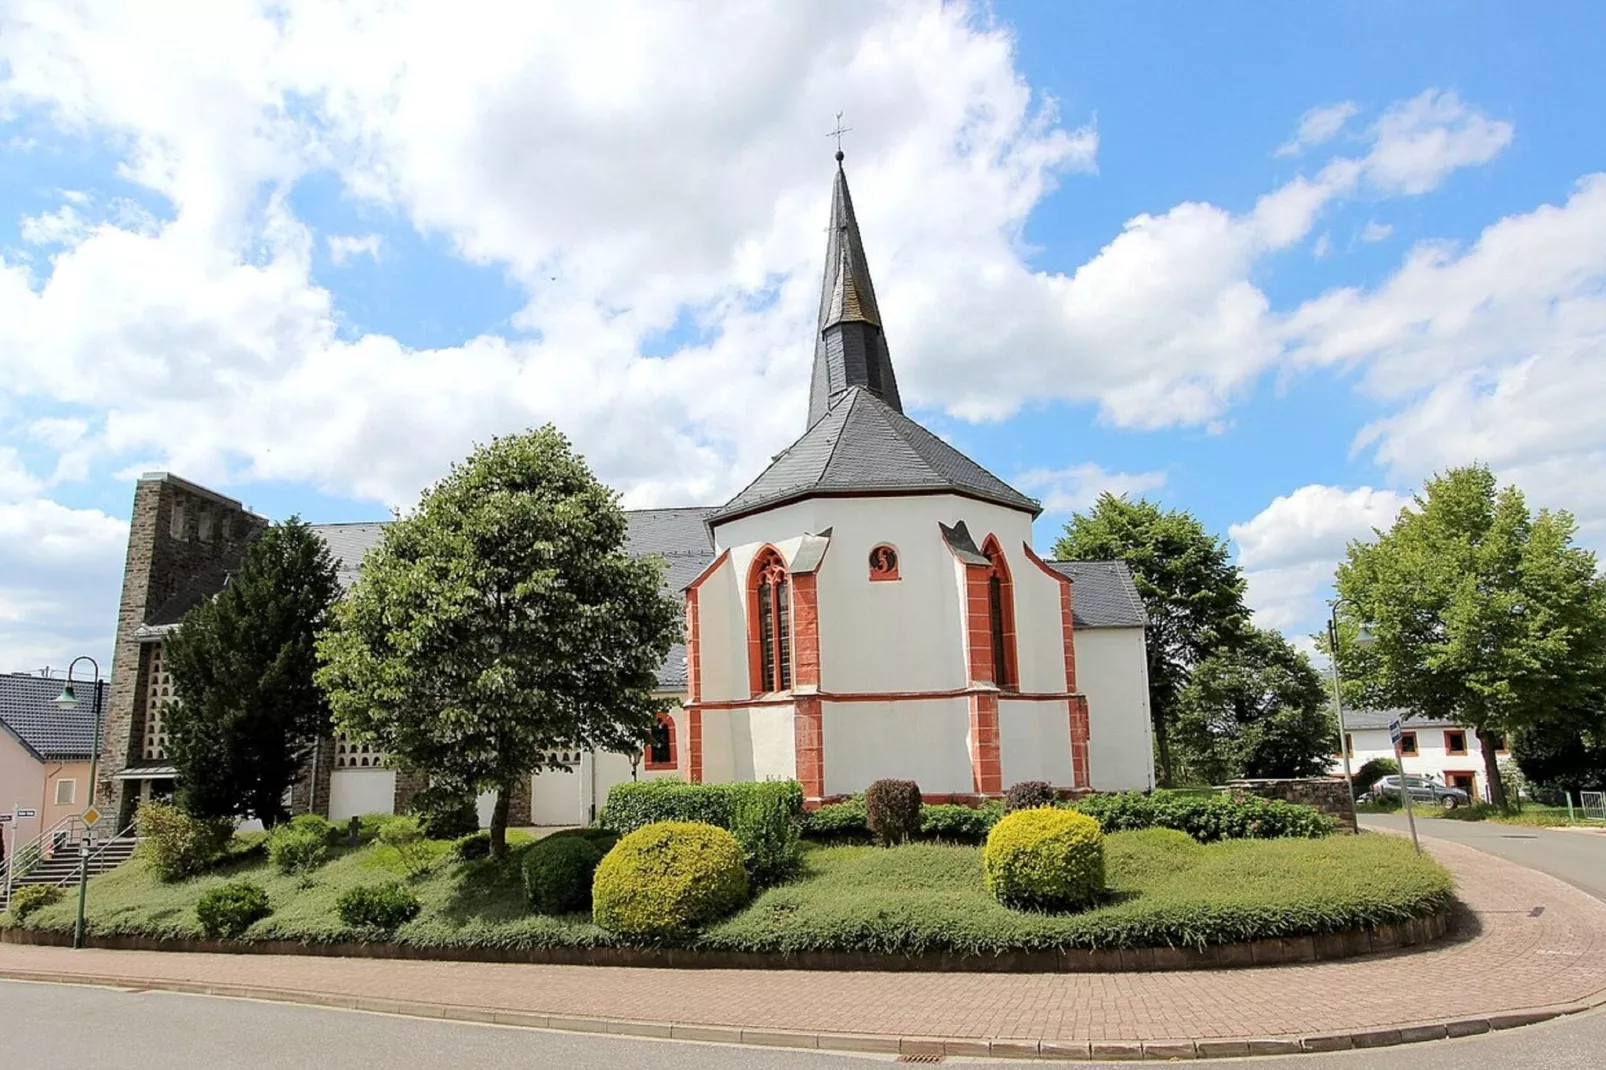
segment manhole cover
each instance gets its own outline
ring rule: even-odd
[[[914,1064],[936,1064],[943,1062],[944,1056],[939,1054],[904,1054],[897,1058],[896,1062]]]

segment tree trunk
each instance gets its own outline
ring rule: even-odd
[[[1499,772],[1496,752],[1488,733],[1480,729],[1475,729],[1483,757],[1492,805],[1504,812],[1509,808],[1504,785]]]
[[[499,859],[506,855],[506,836],[511,799],[512,788],[506,784],[498,789],[489,831],[490,837],[490,851],[491,857]]]

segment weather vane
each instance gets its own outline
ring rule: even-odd
[[[836,128],[832,131],[828,132],[827,136],[835,136],[837,149],[837,158],[839,161],[843,158],[842,145],[842,135],[853,130],[842,125],[842,119],[843,113],[839,111],[836,116],[837,121]]]

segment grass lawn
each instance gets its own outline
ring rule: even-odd
[[[1394,837],[1372,836],[1225,842],[1203,846],[1167,829],[1112,834],[1106,838],[1108,900],[1075,916],[1013,912],[996,903],[981,886],[980,848],[917,843],[889,850],[865,846],[805,847],[804,873],[790,884],[771,889],[701,937],[701,947],[758,951],[846,950],[991,952],[1020,949],[1197,946],[1269,937],[1329,932],[1429,915],[1451,903],[1450,874]],[[194,906],[204,891],[230,880],[247,878],[267,888],[275,913],[250,928],[246,939],[285,939],[312,943],[386,939],[382,934],[345,927],[334,906],[347,887],[404,877],[402,862],[392,848],[374,845],[338,851],[306,887],[275,872],[259,848],[248,850],[212,874],[176,884],[161,884],[142,857],[93,880],[87,901],[90,932],[199,937]],[[623,942],[582,915],[555,919],[527,913],[517,862],[524,844],[515,845],[507,862],[455,862],[442,843],[430,870],[409,880],[424,906],[419,916],[389,937],[392,942],[419,947],[496,947],[607,946]],[[73,924],[75,903],[66,901],[34,913],[29,927],[65,931]]]

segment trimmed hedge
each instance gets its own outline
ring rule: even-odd
[[[1047,911],[1073,910],[1093,904],[1105,890],[1103,835],[1096,820],[1083,814],[1049,808],[1032,808],[1005,815],[989,834],[982,855],[985,888],[1002,903],[1013,908]]]
[[[982,807],[975,808],[954,804],[935,804],[923,806],[921,813],[921,835],[923,839],[952,843],[979,844],[983,842],[992,828],[1004,815],[1004,810],[996,803],[989,803]]]
[[[460,861],[474,861],[488,857],[490,853],[490,835],[488,829],[458,838],[453,846],[453,852]]]
[[[1105,833],[1160,827],[1184,831],[1203,844],[1227,839],[1320,838],[1336,831],[1336,820],[1308,806],[1267,799],[1241,793],[1198,796],[1158,790],[1148,795],[1137,792],[1087,796],[1068,807],[1096,819]]]
[[[236,881],[213,888],[204,893],[196,906],[196,916],[206,937],[236,939],[255,923],[272,912],[268,894],[265,889],[248,881]]]
[[[689,822],[660,822],[640,828],[623,837],[598,865],[592,886],[593,920],[601,927],[626,936],[649,941],[676,941],[690,937],[696,930],[734,910],[746,900],[749,888],[740,845],[730,832],[709,824]]]
[[[803,815],[802,824],[802,834],[807,839],[826,842],[856,842],[869,840],[870,834],[863,795],[856,795],[844,801],[823,805]]]
[[[558,915],[590,911],[592,903],[592,884],[597,867],[606,853],[605,849],[592,839],[576,836],[564,837],[542,839],[524,851],[522,863],[522,874],[527,897],[532,908],[539,914]]]
[[[374,929],[388,932],[410,921],[418,915],[422,906],[417,896],[400,882],[392,881],[380,884],[351,887],[339,896],[336,906],[341,920],[351,927]]]
[[[881,779],[873,782],[866,791],[864,799],[867,815],[867,824],[872,835],[881,846],[892,846],[918,837],[921,829],[921,793],[917,783],[911,780]]]
[[[803,790],[798,781],[691,784],[665,778],[643,782],[622,783],[611,788],[599,823],[621,835],[655,823],[670,821],[708,824],[733,833],[742,847],[744,864],[752,881],[761,887],[780,882],[795,872],[800,858],[798,842],[803,812]]]

